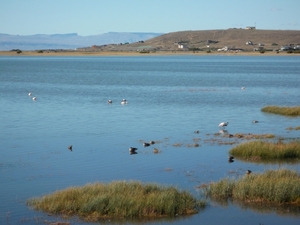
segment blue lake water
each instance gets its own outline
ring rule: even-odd
[[[155,182],[166,185],[174,185],[198,195],[197,186],[226,177],[243,177],[247,168],[257,173],[270,169],[287,168],[300,172],[300,164],[264,164],[236,161],[232,163],[227,163],[228,151],[235,145],[221,144],[214,139],[230,140],[216,135],[220,132],[219,123],[228,121],[230,125],[225,129],[230,133],[276,134],[276,138],[300,138],[300,131],[289,130],[285,128],[300,126],[300,117],[287,117],[262,113],[261,108],[267,105],[292,106],[300,106],[300,56],[179,56],[99,57],[0,57],[0,126],[1,130],[0,143],[0,224],[37,224],[46,221],[62,221],[63,219],[32,210],[26,206],[26,200],[31,197],[40,196],[65,188],[96,182],[108,182],[116,180],[139,180],[143,182]],[[231,204],[224,206],[209,201],[208,208],[194,216],[167,221],[149,222],[145,224],[256,224],[300,224],[300,210],[259,209]],[[127,149],[132,146],[138,148],[138,154],[130,155]],[[155,140],[155,145],[145,148],[142,142]],[[75,218],[67,220],[75,224],[87,224]],[[127,99],[128,105],[119,104],[123,98]],[[152,153],[154,147],[160,150],[159,154]],[[73,145],[73,152],[68,150],[68,145]],[[108,99],[112,100],[113,104],[107,104]],[[198,143],[200,147],[194,147],[193,143]],[[253,125],[252,120],[260,122]],[[32,101],[34,95],[38,100]]]

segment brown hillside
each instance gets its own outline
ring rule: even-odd
[[[296,30],[257,30],[235,29],[229,29],[225,30],[213,30],[191,31],[184,31],[168,33],[142,42],[123,45],[111,45],[101,46],[98,50],[132,51],[145,49],[146,50],[159,50],[163,51],[172,50],[178,50],[178,43],[183,43],[188,48],[192,48],[207,49],[208,39],[218,43],[210,43],[209,45],[211,49],[218,49],[227,46],[231,48],[240,48],[246,51],[251,51],[255,48],[257,48],[259,43],[264,44],[264,48],[269,49],[277,49],[283,46],[292,44],[296,45],[300,45],[300,31]],[[251,41],[254,45],[246,45],[247,41]]]

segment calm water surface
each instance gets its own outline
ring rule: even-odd
[[[1,130],[0,143],[0,224],[42,224],[43,220],[52,221],[63,220],[31,209],[26,206],[26,200],[31,197],[44,195],[63,188],[97,182],[108,182],[116,180],[139,180],[143,182],[156,182],[189,190],[198,196],[197,186],[226,177],[242,177],[247,169],[257,172],[284,167],[300,171],[299,163],[289,164],[259,164],[237,161],[231,164],[227,163],[228,152],[234,145],[221,145],[213,139],[229,140],[220,136],[216,137],[220,130],[218,124],[223,121],[229,121],[227,131],[233,134],[237,133],[274,134],[278,137],[291,138],[299,138],[300,131],[289,131],[285,128],[300,126],[300,117],[286,117],[263,113],[259,110],[266,105],[295,106],[300,104],[300,58],[296,56],[257,57],[235,56],[144,56],[140,57],[0,57],[0,109],[1,115],[0,126]],[[300,224],[300,209],[276,209],[228,204],[224,206],[211,201],[207,208],[195,216],[167,221],[149,222],[144,224],[231,224]],[[155,145],[144,149],[142,142],[156,140]],[[138,154],[130,155],[128,151],[129,146],[138,147]],[[72,224],[86,224],[77,219],[71,220]],[[119,104],[123,98],[127,99],[128,105]],[[153,154],[154,146],[160,150],[160,154]],[[72,144],[74,149],[71,153],[67,147]],[[199,143],[199,148],[193,147],[193,143]],[[253,124],[251,120],[259,120],[258,124]],[[108,99],[112,100],[113,104],[107,104]],[[34,95],[38,100],[31,100]],[[199,134],[193,132],[199,130]]]

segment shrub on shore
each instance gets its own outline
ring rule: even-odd
[[[291,116],[300,116],[300,106],[292,107],[287,107],[271,106],[266,106],[262,108],[261,111],[264,112],[277,114]]]
[[[235,201],[252,202],[268,203],[279,204],[292,204],[296,206],[300,206],[300,176],[297,172],[289,170],[283,169],[278,170],[269,170],[262,174],[255,174],[247,175],[237,180],[227,178],[223,179],[218,182],[211,183],[206,189],[207,195],[214,199],[221,199],[226,200],[231,199]]]
[[[205,206],[205,203],[194,198],[191,194],[186,191],[180,191],[174,187],[166,187],[155,184],[144,184],[134,181],[130,182],[122,181],[118,181],[107,184],[99,183],[89,184],[82,187],[72,187],[38,198],[28,199],[27,204],[37,210],[41,210],[50,213],[57,214],[61,214],[65,216],[70,216],[77,215],[87,221],[97,221],[104,218],[116,218],[114,219],[129,218],[158,217],[181,215],[188,215],[197,213],[201,208]]]
[[[249,141],[251,142],[246,142],[236,146],[229,151],[229,154],[235,157],[246,160],[283,160],[300,159],[300,141],[294,141],[286,143],[279,141],[277,143],[261,141]]]

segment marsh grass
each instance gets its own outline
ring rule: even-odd
[[[262,108],[261,111],[264,112],[277,114],[289,116],[300,116],[300,106],[292,107],[287,107],[271,106],[266,106]]]
[[[300,206],[300,176],[297,172],[289,170],[283,169],[278,170],[269,170],[262,174],[257,174],[245,175],[241,178],[236,180],[227,178],[221,180],[217,182],[211,183],[206,189],[207,195],[213,199],[222,199],[225,201],[230,199],[238,201],[249,202],[257,202],[270,204],[292,204],[296,206]]]
[[[61,214],[64,216],[71,216],[76,215],[87,221],[98,221],[105,218],[131,218],[160,217],[180,215],[188,215],[197,213],[201,208],[205,206],[205,203],[196,199],[188,191],[180,191],[172,186],[167,187],[154,184],[145,184],[135,181],[128,182],[124,181],[117,181],[108,184],[100,183],[88,184],[82,187],[72,187],[41,197],[32,198],[27,201],[27,204],[37,210],[41,210],[48,213]]]
[[[285,129],[287,130],[300,130],[300,126],[296,126],[298,127],[289,127]]]
[[[235,157],[246,160],[251,160],[255,161],[260,160],[300,160],[300,141],[293,141],[286,143],[279,140],[277,143],[261,141],[254,141],[246,142],[236,146],[229,151],[229,154]]]

